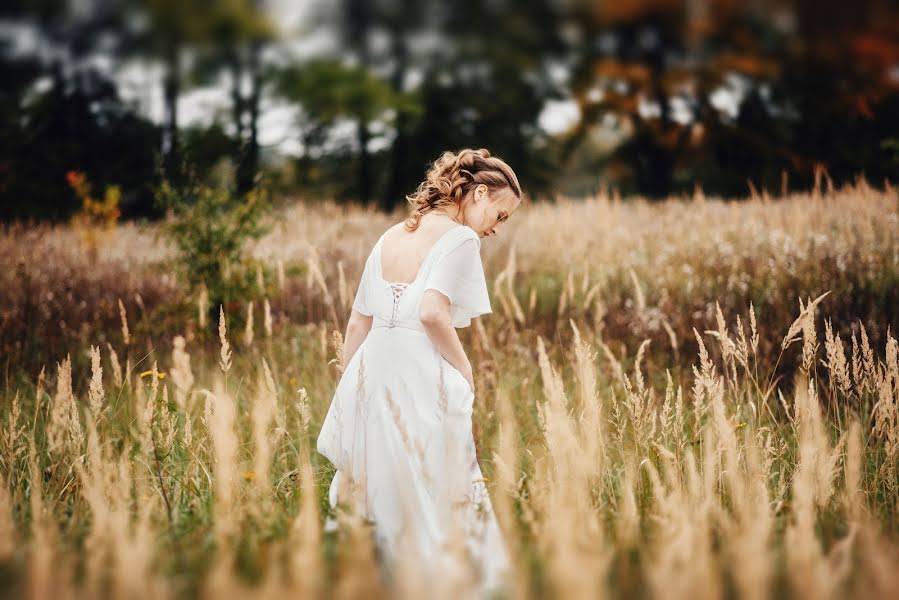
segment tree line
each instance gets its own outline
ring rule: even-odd
[[[125,217],[154,217],[160,212],[152,197],[159,184],[222,176],[239,196],[265,181],[283,192],[358,201],[390,210],[415,188],[428,162],[445,149],[486,146],[514,166],[532,197],[592,193],[605,186],[654,198],[691,191],[699,184],[708,194],[743,195],[748,185],[776,189],[808,185],[822,167],[837,182],[863,175],[876,182],[895,177],[899,142],[899,7],[887,0],[858,0],[851,4],[805,0],[618,0],[611,2],[544,0],[345,0],[317,3],[303,14],[298,32],[284,29],[277,8],[263,0],[109,0],[92,2],[10,0],[1,7],[0,65],[5,76],[0,96],[0,219],[66,219],[77,207],[65,174],[79,171],[97,186],[118,184]],[[178,102],[192,89],[216,83],[226,91],[228,110],[205,125],[185,124]],[[146,66],[146,79],[161,86],[162,112],[156,120],[122,96],[117,74],[134,64]],[[261,121],[273,101],[295,108],[293,156],[285,157],[260,143]],[[547,131],[539,118],[553,105],[577,112],[567,130]],[[330,39],[320,52],[298,58],[290,48],[319,31]]]

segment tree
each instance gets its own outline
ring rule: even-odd
[[[209,39],[209,12],[215,4],[209,0],[127,0],[131,3],[124,5],[124,12],[135,11],[146,18],[130,21],[136,24],[128,33],[120,48],[124,52],[160,60],[164,66],[163,91],[165,110],[162,144],[163,165],[166,178],[173,182],[183,179],[181,148],[179,133],[178,102],[184,87],[184,65],[187,52]]]
[[[318,59],[280,69],[277,74],[275,88],[278,94],[298,103],[302,107],[301,127],[304,131],[304,147],[314,140],[324,143],[327,139],[327,132],[342,120],[369,123],[377,119],[387,120],[389,111],[414,113],[416,109],[414,95],[396,94],[388,83],[374,76],[366,69],[360,66],[349,66],[333,60]],[[361,199],[370,194],[369,173],[361,167],[364,161],[360,158],[360,166],[357,172],[356,197]]]
[[[230,77],[234,136],[234,161],[237,171],[236,177],[237,193],[244,194],[254,187],[256,175],[259,169],[260,147],[258,137],[258,126],[264,79],[262,56],[263,49],[277,38],[275,29],[263,7],[263,0],[234,0],[226,3],[217,3],[209,18],[209,47],[201,56],[200,66],[210,75],[217,74],[223,66]]]
[[[767,0],[741,4],[728,0],[626,0],[573,10],[568,16],[581,33],[573,51],[578,56],[572,90],[584,118],[567,140],[566,155],[570,155],[599,127],[613,131],[621,141],[605,162],[629,189],[655,198],[692,188],[696,182],[718,193],[744,194],[746,178],[763,185],[778,186],[784,171],[795,175],[793,180],[810,181],[821,163],[844,179],[866,170],[876,177],[887,173],[888,155],[877,147],[884,131],[896,131],[896,84],[889,73],[899,60],[899,44],[895,43],[899,13],[886,0],[861,0],[848,11],[844,5],[803,0]],[[712,102],[713,94],[730,94],[733,110]]]
[[[30,55],[14,55],[10,47],[0,47],[0,59],[5,77],[0,99],[3,143],[0,153],[0,219],[65,219],[79,207],[65,180],[67,171],[82,171],[100,186],[121,184],[123,193],[121,207],[127,216],[149,213],[155,153],[158,142],[158,128],[123,102],[109,74],[98,69],[89,59],[112,37],[100,34],[114,29],[119,15],[104,8],[91,11],[72,12],[66,3],[17,4],[4,6],[4,16],[37,36],[40,51]],[[50,82],[46,88],[33,85],[42,77]]]
[[[675,0],[631,1],[607,3],[571,14],[572,23],[581,28],[575,53],[577,58],[571,90],[584,117],[566,142],[567,155],[599,124],[616,132],[622,141],[607,163],[618,163],[630,171],[635,192],[656,197],[666,196],[684,183],[690,164],[702,150],[701,146],[722,132],[721,126],[726,117],[709,102],[713,90],[729,86],[731,76],[738,74],[751,81],[776,74],[776,64],[761,45],[765,38],[754,13],[738,3],[716,0],[689,2]],[[675,115],[678,104],[682,109]]]

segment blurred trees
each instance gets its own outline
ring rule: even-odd
[[[874,181],[897,174],[889,150],[882,142],[899,134],[899,4],[888,0],[858,0],[851,4],[851,11],[841,4],[796,0],[795,5],[798,38],[803,41],[803,45],[791,45],[783,60],[783,75],[771,86],[790,108],[788,144],[798,152],[826,166],[832,177],[838,180],[848,179],[863,171]]]
[[[307,157],[326,152],[324,144],[330,131],[343,118],[353,121],[357,129],[357,142],[356,197],[364,202],[372,196],[372,185],[369,153],[367,147],[369,140],[368,125],[377,118],[385,118],[389,111],[396,113],[416,112],[415,100],[397,92],[386,82],[374,76],[366,69],[360,66],[349,66],[332,60],[314,60],[302,64],[285,67],[277,72],[275,88],[279,94],[299,104],[302,108],[302,116],[299,122],[301,141]],[[303,170],[315,168],[316,160],[304,161]]]
[[[170,181],[182,181],[184,176],[178,105],[185,83],[212,84],[223,72],[228,75],[233,119],[233,162],[236,167],[236,185],[240,194],[250,190],[259,165],[258,123],[263,82],[262,49],[275,38],[275,31],[261,5],[261,0],[130,0],[133,13],[140,17],[124,36],[122,47],[132,54],[158,60],[164,65],[163,90],[165,109],[162,152],[165,176]]]
[[[601,125],[617,134],[621,141],[603,162],[608,174],[628,189],[651,196],[661,196],[701,184],[715,192],[736,195],[746,192],[746,180],[776,188],[784,172],[805,186],[812,180],[817,165],[823,165],[836,179],[845,180],[863,172],[875,180],[889,175],[888,154],[880,149],[881,141],[897,130],[899,44],[899,9],[884,0],[861,0],[849,10],[842,3],[768,0],[746,3],[729,0],[625,0],[613,3],[583,3],[569,15],[579,32],[572,52],[577,55],[572,90],[585,117],[564,142],[564,155],[571,155]]]
[[[238,194],[245,194],[254,187],[254,179],[259,169],[260,157],[259,129],[260,109],[264,83],[264,68],[262,57],[264,49],[276,39],[276,31],[268,15],[264,12],[261,0],[231,0],[227,2],[215,2],[210,23],[209,50],[205,55],[204,66],[214,73],[224,67],[230,80],[230,97],[233,119],[234,157],[233,161],[236,166],[236,184]]]
[[[258,171],[279,169],[280,188],[376,203],[385,211],[399,205],[419,182],[429,162],[443,150],[484,146],[511,163],[532,197],[589,191],[606,184],[654,197],[691,190],[698,183],[711,193],[744,195],[749,179],[757,186],[808,185],[820,165],[839,183],[864,172],[874,181],[895,176],[893,141],[899,134],[899,7],[887,0],[859,0],[851,5],[807,0],[618,0],[609,3],[584,0],[456,0],[346,0],[316,3],[304,16],[304,32],[327,31],[335,43],[312,53],[292,54],[299,35],[282,27],[273,0],[112,0],[93,2],[11,0],[0,9],[0,61],[5,77],[0,99],[3,147],[0,151],[0,218],[63,218],[78,206],[63,178],[67,170],[83,171],[99,185],[121,185],[123,216],[152,215],[157,162],[170,183],[184,179],[183,166],[211,177],[223,160],[233,171],[233,192],[240,196],[253,189]],[[285,136],[294,135],[291,159],[263,150],[259,135],[268,99],[296,107],[296,121],[282,124]],[[181,112],[186,91],[219,88],[222,110],[185,124]],[[140,107],[120,96],[120,71],[144,65],[148,96]],[[542,115],[554,104],[576,113],[569,130],[544,131]]]
[[[182,163],[178,103],[184,83],[184,56],[191,46],[203,40],[208,33],[209,20],[206,12],[214,3],[203,0],[130,0],[124,8],[134,12],[138,17],[133,25],[119,41],[119,48],[130,54],[158,60],[163,66],[164,72],[162,80],[164,111],[162,127],[163,137],[161,150],[165,177],[172,182],[182,179],[181,167]]]
[[[105,49],[110,40],[102,35],[116,20],[115,14],[105,10],[73,11],[61,2],[12,2],[0,8],[0,17],[17,19],[21,38],[32,39],[40,51],[34,52],[21,51],[21,39],[8,38],[0,44],[0,64],[5,82],[0,91],[0,137],[0,220],[43,219],[64,220],[80,208],[81,203],[68,186],[65,176],[68,171],[84,171],[99,187],[128,182],[120,202],[123,211],[132,216],[148,213],[152,198],[152,185],[156,149],[159,143],[157,126],[122,102],[114,80],[89,58],[93,52]]]

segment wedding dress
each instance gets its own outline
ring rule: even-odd
[[[471,421],[474,394],[464,375],[439,354],[417,317],[424,290],[434,288],[449,297],[452,324],[457,328],[469,326],[473,317],[492,312],[480,254],[480,237],[472,228],[462,225],[446,230],[430,248],[413,283],[388,282],[383,278],[381,252],[385,232],[376,242],[366,261],[352,308],[373,318],[372,329],[345,366],[317,439],[317,450],[338,469],[328,492],[331,506],[336,508],[341,481],[348,478],[361,493],[365,516],[373,522],[375,543],[389,565],[401,549],[415,556],[415,569],[440,577],[452,523],[460,526],[467,556],[479,590],[491,590],[501,585],[508,565],[508,555],[476,456]]]

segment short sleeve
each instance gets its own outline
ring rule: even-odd
[[[486,281],[480,254],[480,239],[468,237],[442,254],[431,268],[424,289],[435,289],[449,298],[452,323],[457,329],[469,326],[472,318],[492,312]]]
[[[352,306],[352,308],[358,312],[367,316],[372,316],[372,312],[369,305],[368,292],[371,286],[369,280],[372,275],[372,271],[371,266],[373,253],[370,253],[363,269],[359,284]]]

